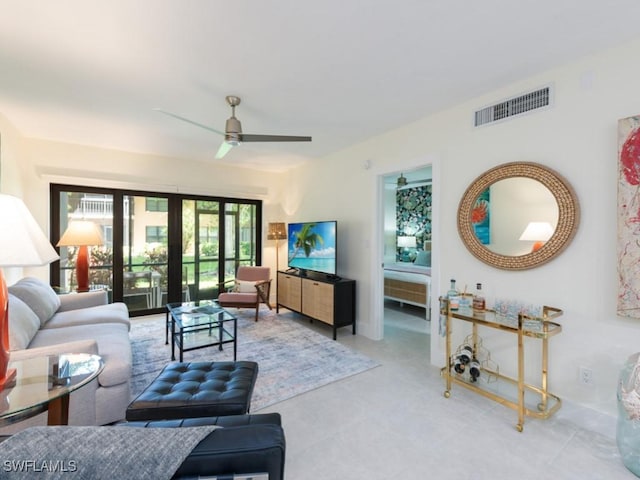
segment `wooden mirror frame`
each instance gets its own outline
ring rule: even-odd
[[[568,182],[554,170],[539,164],[528,162],[513,162],[494,167],[478,177],[466,190],[459,204],[457,224],[459,233],[463,242],[469,251],[477,258],[487,264],[500,269],[511,270],[521,270],[533,268],[544,264],[559,255],[568,245],[576,233],[580,216],[578,201],[574,191]],[[556,200],[559,212],[558,221],[554,234],[539,250],[520,256],[508,256],[493,252],[480,243],[473,228],[471,220],[471,214],[476,201],[482,192],[496,182],[513,177],[525,177],[538,181],[548,188]]]

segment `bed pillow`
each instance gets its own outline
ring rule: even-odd
[[[431,252],[423,251],[419,251],[414,262],[415,265],[425,266],[430,267],[431,265]]]
[[[26,349],[40,327],[40,320],[36,314],[28,305],[14,295],[9,294],[9,348],[11,351],[18,350],[22,350]]]

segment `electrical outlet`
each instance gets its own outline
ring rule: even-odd
[[[593,386],[594,382],[593,381],[593,371],[590,369],[586,367],[580,367],[579,370],[579,381],[582,385],[589,386]]]

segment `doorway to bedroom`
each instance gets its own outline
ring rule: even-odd
[[[416,169],[385,174],[383,178],[383,238],[384,306],[383,319],[385,339],[406,335],[425,335],[425,345],[429,345],[430,323],[431,277],[432,192],[432,169],[430,165]]]

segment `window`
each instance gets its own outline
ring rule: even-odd
[[[164,226],[145,226],[145,239],[146,243],[156,243],[167,244],[168,237],[167,234],[167,228]]]
[[[146,197],[145,204],[145,210],[148,212],[168,212],[168,198],[150,197]]]

